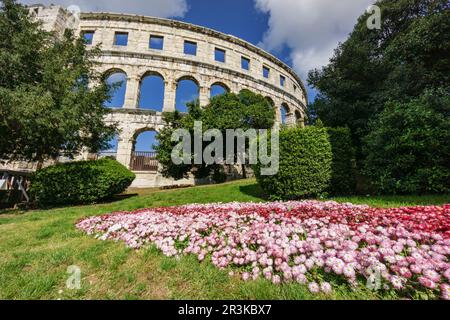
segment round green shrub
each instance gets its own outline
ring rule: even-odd
[[[285,128],[280,131],[279,148],[279,170],[277,174],[265,176],[261,174],[260,165],[256,165],[255,172],[259,184],[263,191],[273,200],[289,200],[310,197],[314,197],[320,195],[328,188],[331,176],[332,153],[328,135],[326,129],[312,126],[304,128]]]
[[[84,204],[92,203],[109,198],[126,190],[131,184],[135,178],[135,174],[130,171],[118,162],[111,159],[101,159],[103,160],[73,162],[54,165],[37,171],[31,178],[30,193],[37,201],[40,205]]]
[[[347,195],[355,193],[356,185],[356,165],[355,150],[352,143],[351,133],[349,127],[340,127],[336,128],[327,128],[332,148],[333,159],[332,166],[332,173],[329,192],[334,195]]]

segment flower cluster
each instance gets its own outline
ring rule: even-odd
[[[241,203],[197,205],[139,210],[135,212],[120,212],[108,215],[88,218],[79,222],[76,227],[103,240],[121,240],[134,249],[153,243],[167,256],[177,257],[189,254],[197,255],[199,262],[207,259],[220,269],[228,269],[231,275],[239,275],[245,281],[265,278],[276,284],[284,282],[295,282],[306,285],[311,292],[328,294],[333,291],[332,284],[324,280],[338,278],[353,287],[363,282],[380,290],[394,290],[401,295],[413,296],[416,291],[439,295],[444,299],[450,299],[450,205],[438,206],[383,209],[332,202],[304,201],[303,202]]]

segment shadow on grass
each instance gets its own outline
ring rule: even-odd
[[[267,200],[267,196],[266,198],[263,191],[261,188],[258,183],[257,183],[249,185],[241,186],[240,185],[239,189],[242,193],[253,197],[258,198],[262,200]]]
[[[26,204],[22,204],[17,208],[4,208],[0,209],[0,216],[3,215],[19,213],[24,213],[28,211],[37,210],[45,210],[60,209],[76,207],[80,207],[94,205],[112,204],[118,202],[135,197],[140,196],[136,192],[131,194],[125,194],[115,195],[109,198],[97,201],[98,202],[88,203],[65,204],[53,205],[39,205],[35,203]]]

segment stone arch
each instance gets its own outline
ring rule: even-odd
[[[124,70],[117,68],[112,68],[103,73],[103,80],[110,88],[109,95],[110,93],[110,99],[104,102],[104,106],[110,108],[120,108],[124,107],[126,94],[128,78],[127,74]]]
[[[268,102],[269,102],[271,106],[275,108],[275,103],[273,99],[271,97],[267,96],[268,97],[265,97]]]
[[[219,81],[215,82],[210,86],[210,98],[212,98],[216,96],[231,92],[230,87],[224,83]]]
[[[110,75],[117,73],[122,73],[128,76],[128,73],[124,68],[120,67],[108,67],[101,70],[100,71],[102,76],[101,77],[104,82]]]
[[[151,144],[146,145],[148,138],[152,138],[157,144],[156,134],[157,136],[158,132],[154,127],[142,127],[144,128],[137,129],[134,133],[133,137],[132,138],[133,147],[133,151],[148,152],[154,152],[153,148]],[[151,140],[149,140],[150,143],[154,142]],[[145,141],[140,140],[145,138]]]
[[[158,144],[157,137],[156,139],[157,131],[152,127],[145,127],[137,130],[135,132],[132,139],[132,151],[130,159],[130,169],[133,171],[145,171],[149,172],[152,171],[154,172],[158,170],[158,162],[156,158],[156,153],[153,147]]]
[[[198,80],[194,77],[190,75],[186,75],[181,77],[176,80],[176,88],[175,109],[181,112],[187,112],[187,104],[194,101],[198,100],[200,97],[200,84]]]
[[[289,107],[286,103],[282,103],[281,108],[280,106],[281,122],[284,125],[288,124],[288,118],[291,112]]]
[[[303,114],[298,110],[296,110],[295,113],[295,121],[298,126],[304,126],[305,122],[305,120]]]
[[[193,81],[196,85],[200,87],[200,83],[195,76],[191,75],[182,75],[184,76],[179,76],[177,80],[176,79],[176,83],[179,83],[181,81],[188,80]]]
[[[162,112],[164,107],[165,91],[165,80],[164,76],[160,73],[155,71],[146,71],[142,76],[140,80],[139,89],[138,107],[141,109],[147,109]]]

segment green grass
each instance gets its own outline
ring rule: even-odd
[[[0,214],[0,299],[319,299],[324,297],[309,294],[305,287],[295,284],[275,286],[266,281],[244,282],[236,278],[230,278],[227,271],[220,271],[208,262],[200,263],[192,256],[185,257],[179,260],[165,257],[153,247],[135,251],[127,248],[121,243],[99,241],[76,230],[74,224],[83,217],[108,213],[113,211],[134,210],[139,208],[198,203],[244,201],[263,201],[260,190],[252,179],[215,186],[208,186],[166,191],[140,190],[139,194],[110,203],[24,212],[14,211],[5,211]],[[428,197],[373,197],[335,198],[341,202],[366,203],[371,205],[385,207],[405,205],[434,204],[450,203],[450,195]],[[351,291],[345,285],[337,289],[330,299],[366,299],[381,298],[368,291]],[[70,290],[66,288],[67,266],[75,265],[81,267],[82,283],[81,290]]]

